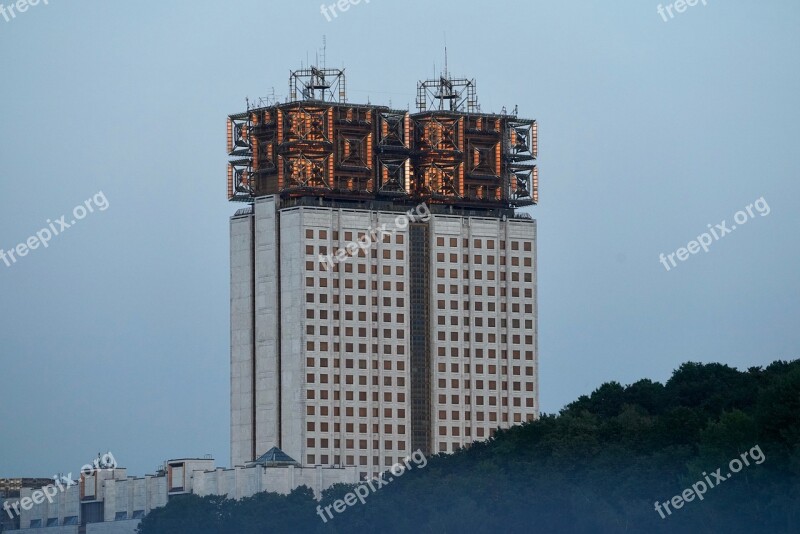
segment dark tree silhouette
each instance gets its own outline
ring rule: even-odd
[[[183,497],[148,515],[140,525],[139,533],[349,533],[353,532],[444,533],[545,532],[549,533],[676,532],[773,533],[800,532],[800,359],[741,372],[723,364],[684,363],[664,385],[644,379],[626,387],[614,382],[604,384],[590,395],[581,397],[555,415],[543,415],[539,420],[498,432],[494,438],[450,455],[433,455],[424,469],[414,469],[369,496],[365,504],[357,503],[324,524],[316,513],[317,504],[325,506],[342,497],[354,487],[340,484],[326,491],[320,504],[308,488],[300,488],[288,496],[262,494],[237,502],[215,497]],[[662,517],[653,506],[671,499],[719,468],[723,474],[729,472],[729,462],[756,447],[764,454],[760,464],[754,461],[706,492],[702,501],[696,498]]]

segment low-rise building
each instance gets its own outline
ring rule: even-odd
[[[27,499],[28,509],[19,506],[21,513],[15,528],[5,532],[23,532],[27,534],[76,534],[80,532],[102,534],[134,534],[142,518],[152,510],[166,505],[170,499],[180,495],[193,494],[198,496],[219,495],[238,500],[266,491],[287,495],[299,486],[308,486],[319,499],[323,491],[337,483],[357,483],[359,479],[357,467],[303,467],[276,447],[252,463],[230,469],[216,467],[213,458],[191,458],[168,460],[156,474],[142,477],[129,477],[125,468],[96,470],[73,485],[63,485],[51,499],[33,497],[40,488],[21,488],[19,502]]]

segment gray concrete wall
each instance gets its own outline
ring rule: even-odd
[[[231,278],[230,301],[231,323],[230,327],[231,347],[231,465],[241,465],[253,459],[252,443],[253,433],[252,389],[253,375],[253,296],[252,292],[253,276],[252,238],[253,226],[253,216],[233,217],[230,222],[230,260]]]
[[[274,446],[279,446],[279,326],[283,319],[278,301],[279,281],[278,262],[281,244],[278,240],[278,215],[276,209],[276,197],[272,196],[256,200],[255,206],[255,295],[256,341],[255,353],[256,363],[256,430],[256,444],[255,457],[262,455]]]
[[[280,211],[281,271],[280,287],[281,303],[280,315],[282,324],[281,333],[281,449],[296,461],[303,463],[304,410],[305,360],[305,334],[302,329],[305,322],[305,293],[304,289],[305,255],[305,238],[302,232],[302,207]]]
[[[76,526],[67,526],[35,528],[31,529],[22,528],[21,530],[10,530],[5,532],[12,533],[10,532],[30,534],[78,534],[79,526],[75,525]]]

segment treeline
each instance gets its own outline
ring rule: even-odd
[[[800,359],[741,372],[724,364],[685,363],[664,385],[644,379],[627,386],[611,382],[565,407],[558,415],[543,415],[540,420],[497,433],[495,438],[451,455],[430,456],[425,467],[412,470],[340,513],[323,523],[316,507],[331,505],[355,488],[339,484],[325,492],[319,504],[307,487],[286,496],[265,493],[237,502],[218,497],[182,497],[149,514],[140,524],[140,534],[183,533],[337,533],[370,532],[426,533],[584,533],[649,532],[800,533]]]

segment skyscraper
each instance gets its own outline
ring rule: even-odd
[[[228,118],[229,199],[250,204],[231,218],[231,464],[247,463],[275,446],[303,465],[356,465],[366,476],[381,472],[419,448],[425,453],[452,452],[503,428],[536,418],[538,411],[536,272],[536,223],[529,215],[514,210],[537,203],[536,123],[510,114],[485,114],[478,110],[473,81],[445,76],[418,84],[417,113],[346,102],[343,71],[312,68],[291,73],[289,103],[262,103]]]

